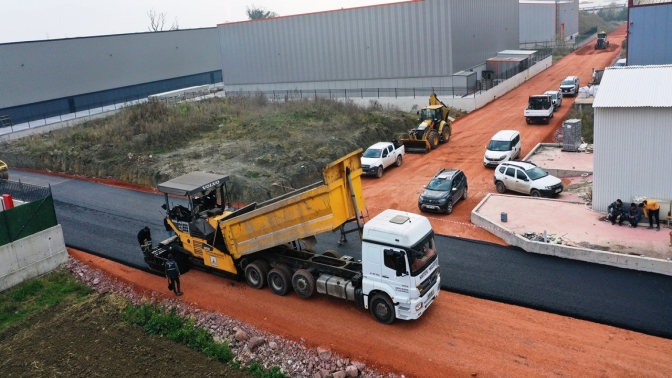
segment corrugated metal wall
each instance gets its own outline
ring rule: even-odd
[[[565,31],[564,35],[566,39],[571,35],[578,35],[579,28],[578,21],[579,9],[579,5],[578,0],[571,2],[563,2],[558,4],[558,19],[560,24],[564,23]],[[557,26],[560,28],[560,25]]]
[[[635,7],[629,9],[629,19],[631,23],[629,27],[627,59],[628,65],[649,65],[672,64],[672,4],[662,4],[649,6]]]
[[[628,204],[634,196],[643,196],[656,199],[672,199],[672,160],[665,155],[672,146],[672,128],[669,123],[672,118],[672,108],[594,108],[595,113],[593,207],[597,211],[606,212],[607,206],[618,197]]]
[[[426,0],[296,16],[250,22],[223,24],[218,26],[224,81],[227,85],[261,84],[286,83],[324,82],[357,81],[374,86],[388,80],[415,78],[449,76],[458,71],[479,64],[499,50],[517,48],[517,0]]]
[[[208,28],[154,33],[142,33],[19,43],[0,44],[0,108],[4,108],[99,91],[221,70],[221,65],[216,28]]]
[[[519,39],[520,43],[524,43],[541,42],[553,40],[555,35],[555,3],[550,3],[546,4],[538,3],[528,4],[530,3],[519,3],[520,16],[519,31]]]

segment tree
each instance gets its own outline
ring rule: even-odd
[[[149,11],[148,10],[147,14],[150,20],[150,25],[147,29],[151,32],[156,32],[163,31],[165,25],[166,19],[166,13],[158,13],[153,9]],[[179,30],[179,26],[178,21],[176,16],[173,23],[168,30]]]
[[[276,17],[279,15],[277,13],[272,11],[268,11],[264,8],[258,7],[252,5],[247,7],[246,8],[246,12],[250,20],[271,18]]]

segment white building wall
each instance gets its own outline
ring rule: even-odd
[[[672,146],[672,108],[594,108],[595,117],[594,138],[594,164],[593,209],[605,213],[608,205],[619,197],[627,204],[636,196],[645,196],[649,198],[668,200],[672,199],[672,160],[667,156]]]

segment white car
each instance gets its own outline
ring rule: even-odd
[[[383,170],[388,167],[393,165],[397,166],[401,166],[403,157],[405,153],[405,147],[402,145],[389,142],[378,142],[367,149],[363,154],[361,158],[361,162],[364,175],[374,175],[379,178],[383,176]]]
[[[573,96],[577,95],[579,90],[580,84],[579,78],[576,76],[567,76],[561,83],[559,89],[563,95],[573,95]]]
[[[617,67],[621,67],[626,66],[627,60],[624,58],[617,60],[614,66]]]
[[[562,97],[562,92],[558,90],[553,90],[551,91],[547,91],[543,94],[548,95],[550,95],[552,99],[552,103],[554,108],[554,111],[557,111],[559,107],[561,107],[562,103],[563,95]]]
[[[521,141],[521,136],[519,132],[514,130],[501,130],[494,135],[486,148],[483,164],[487,167],[494,167],[503,162],[512,160],[520,157],[522,144]]]
[[[554,197],[563,191],[564,187],[560,179],[554,176],[550,175],[544,170],[532,163],[526,162],[506,162],[497,166],[494,173],[494,182],[499,193],[504,193],[508,190],[531,195],[534,197]]]

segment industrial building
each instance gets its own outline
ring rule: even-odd
[[[627,63],[629,65],[651,65],[672,64],[672,0],[629,0],[628,9]]]
[[[667,207],[672,197],[672,161],[665,153],[669,151],[672,138],[672,128],[669,123],[672,118],[672,65],[644,66],[610,67],[606,68],[594,102],[594,160],[593,209],[605,213],[609,204],[619,198],[627,203],[636,197],[646,197],[658,200],[661,205]]]
[[[37,119],[55,116],[107,105],[145,98],[150,94],[198,85],[217,83],[222,81],[221,61],[218,49],[217,28],[198,29],[99,36],[0,44],[0,116],[9,116],[14,124]]]
[[[450,87],[470,82],[463,74],[453,75],[461,71],[473,70],[472,84],[479,79],[486,60],[504,50],[518,49],[518,0],[424,0],[389,4],[259,20],[219,24],[218,29],[224,82],[228,91],[307,90],[381,88],[417,88]]]
[[[520,0],[519,5],[519,39],[521,48],[535,48],[535,46],[551,46],[577,37],[579,33],[579,0]]]

